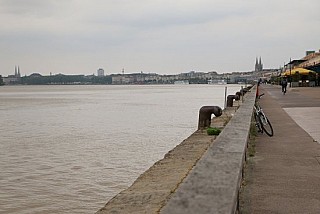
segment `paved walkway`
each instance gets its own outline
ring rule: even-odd
[[[265,134],[258,134],[256,141],[256,153],[254,157],[249,159],[245,175],[246,179],[246,183],[242,197],[244,202],[242,212],[243,213],[320,213],[320,88],[289,88],[287,94],[283,95],[279,86],[263,85],[260,88],[260,93],[266,93],[260,100],[260,104],[273,125],[274,131],[274,137],[269,137]]]

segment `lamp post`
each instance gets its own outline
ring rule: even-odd
[[[290,68],[290,87],[292,87],[292,82],[291,69],[292,69],[291,58],[290,59],[289,67],[290,65],[289,70]]]

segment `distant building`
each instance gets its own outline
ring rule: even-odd
[[[130,84],[134,83],[134,78],[132,76],[128,75],[115,74],[117,75],[112,75],[112,84]]]
[[[259,62],[257,57],[256,59],[255,68],[256,73],[257,72],[264,70],[263,69],[263,65],[261,60],[261,56],[259,59]]]
[[[21,75],[19,66],[17,66],[19,67],[15,66],[15,74],[13,75],[8,75],[8,77],[3,77],[3,80],[4,84],[8,85],[11,84],[17,84],[21,83]]]
[[[97,74],[99,78],[100,77],[104,76],[104,69],[100,68],[97,70]]]
[[[294,60],[289,64],[292,64],[292,68],[300,67],[305,68],[309,70],[312,70],[318,73],[320,73],[320,49],[318,52],[314,51],[306,51],[306,56],[298,60]],[[319,81],[320,83],[320,78]]]
[[[310,54],[314,54],[316,52],[313,50],[311,51],[306,51],[306,56],[308,56]]]

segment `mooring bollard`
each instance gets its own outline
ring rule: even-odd
[[[228,95],[227,100],[227,107],[233,107],[233,100],[238,100],[241,98],[237,95]]]
[[[220,107],[216,106],[204,106],[200,108],[199,112],[199,116],[198,129],[203,129],[207,127],[210,127],[211,123],[211,115],[213,114],[217,117],[221,116],[222,114],[222,109]]]
[[[235,97],[236,95],[235,99],[236,101],[240,100],[240,96],[236,94]]]
[[[245,94],[249,91],[248,90],[244,88],[240,90],[240,93],[244,95]]]

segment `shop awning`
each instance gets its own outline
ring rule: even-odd
[[[293,75],[297,74],[304,75],[314,74],[317,72],[314,72],[314,71],[302,68],[294,68],[296,69],[292,69],[290,73],[290,70],[288,70],[280,75],[285,76],[290,76],[290,74]]]

